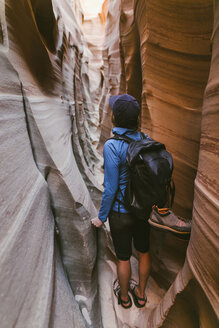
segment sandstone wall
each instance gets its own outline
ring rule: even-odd
[[[218,217],[218,197],[216,177],[218,176],[218,108],[218,82],[216,77],[218,68],[217,40],[218,24],[218,4],[216,0],[213,12],[213,3],[209,1],[164,1],[166,2],[137,0],[135,1],[121,1],[120,34],[122,72],[126,85],[126,90],[138,99],[141,90],[141,128],[155,139],[164,143],[173,156],[175,166],[174,171],[174,178],[176,185],[176,195],[174,209],[176,214],[187,219],[193,218],[192,233],[190,242],[177,240],[174,236],[164,232],[152,231],[151,246],[152,263],[153,267],[152,274],[158,283],[165,288],[170,287],[160,304],[152,310],[147,321],[147,327],[194,327],[198,326],[209,327],[216,327],[218,312],[216,306],[218,299],[218,274],[216,274],[217,252],[215,227]],[[142,86],[136,82],[142,78]],[[211,55],[211,34],[213,46]],[[214,29],[212,35],[213,21],[214,13]],[[196,176],[195,190],[193,184]],[[213,262],[208,255],[212,254]]]
[[[103,86],[104,82],[103,71],[103,58],[102,54],[105,35],[105,23],[106,17],[107,1],[102,5],[99,1],[99,9],[97,5],[98,1],[92,5],[94,6],[89,7],[90,9],[86,11],[86,1],[80,1],[82,2],[84,10],[83,11],[83,15],[81,23],[81,27],[83,34],[85,43],[89,52],[86,57],[88,70],[87,71],[87,80],[90,82],[89,87],[89,95],[86,95],[90,97],[91,106],[89,106],[88,111],[90,127],[90,131],[95,137],[93,144],[97,145],[99,141],[100,127],[100,114],[99,112],[100,102],[103,95]]]
[[[102,97],[99,108],[100,114],[100,119],[101,127],[99,147],[101,149],[103,144],[110,135],[111,130],[112,126],[111,117],[111,110],[109,106],[109,99],[110,95],[114,95],[119,93],[120,89],[120,82],[121,66],[120,62],[119,41],[119,33],[120,11],[120,0],[110,0],[108,2],[106,19],[105,34],[105,40],[103,46],[103,50],[104,76]]]
[[[0,298],[0,305],[1,327],[58,327],[63,326],[70,327],[85,327],[77,304],[74,298],[60,259],[54,239],[54,219],[50,205],[50,199],[48,186],[43,176],[39,171],[35,163],[27,128],[21,83],[16,72],[6,56],[6,52],[1,45],[0,54],[1,76],[1,120],[1,173],[0,177],[1,183],[1,227],[0,238],[1,244],[0,265],[1,269],[0,278],[1,293]]]
[[[97,294],[96,249],[96,234],[89,221],[97,215],[96,206],[99,201],[101,189],[94,177],[97,166],[97,156],[93,147],[89,129],[86,94],[90,95],[88,82],[85,78],[86,64],[83,58],[84,48],[81,32],[70,1],[34,0],[30,1],[22,0],[1,0],[1,10],[1,85],[1,159],[3,159],[1,170],[1,209],[2,219],[0,264],[1,268],[0,279],[1,327],[84,327],[101,327],[101,319]],[[56,223],[58,235],[57,239],[63,260],[61,262],[54,239],[54,227]]]
[[[195,182],[195,190],[193,208],[193,227],[191,239],[189,244],[187,257],[189,265],[196,279],[202,288],[215,312],[219,317],[218,303],[219,299],[218,288],[218,272],[217,268],[218,258],[218,235],[219,203],[218,196],[219,186],[218,182],[219,170],[219,162],[218,158],[219,148],[219,112],[218,108],[219,102],[219,77],[217,72],[219,68],[219,4],[217,0],[214,5],[214,26],[212,34],[212,55],[210,71],[208,82],[205,90],[202,114],[200,148],[197,174]]]
[[[187,219],[191,219],[192,215],[194,182],[198,161],[203,95],[209,73],[210,61],[210,39],[212,28],[212,1],[168,1],[164,2],[139,0],[134,2],[134,16],[140,41],[140,50],[142,74],[142,128],[148,132],[154,139],[164,142],[173,156],[175,166],[174,177],[177,192],[174,207],[177,214]],[[127,89],[134,84],[137,88],[131,90],[139,98],[139,86],[127,75]],[[130,31],[126,38],[131,43],[136,42],[136,37],[131,36]],[[132,61],[136,64],[139,60],[139,55],[134,55]],[[136,72],[136,68],[131,62],[129,71]],[[141,73],[137,76],[140,78]]]

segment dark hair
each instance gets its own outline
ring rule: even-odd
[[[139,128],[139,118],[138,116],[136,120],[131,120],[124,122],[118,120],[117,118],[117,121],[115,117],[112,112],[112,122],[114,126],[124,128],[136,130]]]

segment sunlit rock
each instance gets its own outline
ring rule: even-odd
[[[90,130],[96,137],[93,143],[98,144],[99,140],[100,117],[99,108],[103,92],[103,85],[104,81],[103,72],[103,58],[102,54],[105,35],[105,28],[106,12],[107,2],[103,3],[103,1],[95,1],[90,3],[86,1],[81,1],[82,9],[82,19],[80,23],[83,32],[85,48],[87,45],[87,74],[86,79],[90,82],[89,87],[90,105],[88,108],[88,114],[90,126]]]
[[[142,114],[141,125],[142,129],[155,139],[165,143],[168,149],[173,155],[175,165],[174,172],[174,178],[176,185],[175,212],[186,219],[191,219],[193,210],[192,234],[190,242],[178,240],[166,232],[152,230],[151,251],[153,268],[152,275],[161,286],[170,288],[160,303],[150,314],[148,320],[148,327],[194,327],[194,322],[199,323],[207,327],[216,327],[217,323],[216,315],[217,311],[218,294],[215,290],[218,282],[216,275],[216,248],[215,223],[218,216],[218,205],[216,177],[218,173],[216,169],[218,165],[216,143],[218,144],[218,132],[216,128],[218,124],[218,111],[216,111],[218,82],[216,76],[218,57],[217,51],[218,11],[218,6],[215,6],[215,27],[213,33],[213,44],[212,63],[210,42],[213,24],[213,12],[212,3],[204,1],[181,2],[139,1],[122,3],[122,9],[120,27],[124,71],[125,73],[126,90],[131,90],[131,94],[138,98],[139,87],[135,89],[132,81],[139,59],[138,52],[131,47],[136,44],[136,24],[140,43],[141,64],[142,74]],[[194,183],[198,164],[199,168],[196,183],[194,204],[193,208]],[[200,154],[199,149],[202,123],[202,132]],[[186,260],[183,266],[187,245],[188,249]],[[203,107],[203,95],[208,80],[205,94]],[[185,299],[191,303],[188,309]],[[212,254],[213,263],[208,255]],[[209,69],[210,75],[208,82]]]
[[[100,307],[97,296],[97,278],[95,269],[96,255],[96,234],[90,223],[90,219],[98,214],[95,205],[99,202],[101,188],[94,177],[96,157],[88,130],[87,114],[83,106],[86,102],[83,77],[83,39],[73,9],[69,1],[13,1],[7,0],[5,4],[6,25],[1,24],[3,30],[7,29],[9,49],[4,50],[9,60],[4,59],[5,73],[1,78],[3,108],[7,119],[2,121],[2,138],[7,144],[1,143],[5,160],[3,169],[5,182],[1,194],[4,200],[3,205],[5,226],[2,232],[2,245],[12,239],[11,248],[2,248],[1,265],[6,271],[1,270],[1,286],[5,286],[0,296],[8,295],[4,301],[4,327],[14,326],[23,327],[24,325],[46,327],[50,325],[58,327],[83,326],[101,327]],[[58,243],[60,247],[64,271],[54,248],[54,222],[58,232]],[[7,270],[11,271],[11,279],[7,278]],[[10,88],[5,87],[7,81]],[[13,308],[14,314],[9,315]]]
[[[212,55],[210,72],[207,86],[205,90],[204,97],[202,115],[201,131],[200,148],[197,174],[195,182],[195,188],[193,212],[193,229],[187,256],[189,265],[192,271],[194,276],[202,288],[213,309],[219,318],[219,313],[218,304],[219,300],[218,289],[218,271],[217,267],[218,255],[218,237],[219,202],[218,198],[219,186],[218,180],[219,172],[218,157],[219,147],[219,111],[218,107],[219,103],[219,77],[218,73],[219,65],[219,7],[217,3],[214,9],[214,27],[212,35]],[[206,323],[206,327],[211,327],[210,323]]]
[[[36,165],[27,124],[27,113],[25,109],[22,86],[17,73],[7,58],[7,50],[0,47],[1,82],[0,92],[1,112],[1,140],[0,144],[1,156],[1,172],[0,176],[1,184],[1,223],[0,240],[1,244],[0,261],[0,304],[1,328],[15,327],[69,327],[73,326],[78,328],[85,327],[78,305],[75,300],[61,262],[57,247],[54,238],[54,219],[51,209],[48,184]]]
[[[135,3],[135,20],[139,32],[141,55],[142,77],[142,128],[147,130],[151,137],[164,143],[173,156],[175,165],[174,174],[174,179],[177,191],[175,199],[174,208],[177,214],[187,219],[191,219],[192,213],[194,181],[196,173],[198,161],[203,95],[209,73],[210,61],[210,39],[212,31],[213,14],[211,1],[172,2],[148,1],[140,0]],[[168,12],[172,14],[167,16]]]
[[[138,101],[141,105],[142,83],[142,79],[141,54],[140,41],[139,34],[137,28],[137,21],[139,20],[134,18],[134,8],[132,0],[126,1],[122,0],[121,3],[120,29],[120,50],[122,69],[121,78],[122,86],[125,92],[134,96]]]
[[[100,143],[100,150],[103,144],[110,135],[112,126],[111,118],[112,114],[109,105],[109,99],[110,95],[114,95],[119,93],[121,89],[120,86],[121,64],[120,63],[119,40],[119,32],[120,10],[120,1],[114,0],[110,0],[108,3],[106,20],[105,35],[105,39],[103,47],[104,76],[103,90],[102,94],[102,98],[100,104],[100,120],[101,124]]]

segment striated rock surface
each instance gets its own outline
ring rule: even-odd
[[[140,40],[138,31],[137,26],[137,19],[134,18],[134,9],[133,0],[126,1],[122,0],[121,3],[120,29],[120,51],[122,67],[121,78],[125,92],[129,94],[134,95],[137,100],[141,105],[142,81],[142,76],[141,57]]]
[[[71,3],[67,1],[34,0],[30,1],[21,0],[15,1],[1,1],[1,8],[5,9],[5,17],[1,12],[1,22],[4,47],[2,51],[1,78],[1,155],[4,160],[1,175],[2,182],[1,187],[3,226],[1,233],[1,242],[2,248],[0,260],[1,268],[0,280],[1,290],[1,309],[2,327],[84,327],[101,327],[100,308],[97,295],[96,246],[96,234],[89,221],[97,215],[96,206],[99,201],[101,188],[94,177],[97,157],[92,145],[85,105],[88,101],[85,91],[89,84],[84,80],[83,41]],[[54,242],[54,223],[57,227],[59,244],[62,258],[61,263]]]
[[[212,1],[167,1],[163,2],[139,0],[135,2],[135,19],[138,29],[140,41],[142,74],[142,126],[154,139],[164,142],[168,150],[172,153],[175,165],[174,174],[174,179],[177,191],[175,199],[174,209],[177,214],[187,219],[191,219],[192,215],[194,181],[196,173],[198,161],[203,95],[209,73],[210,61],[210,39],[212,28]]]
[[[82,19],[80,23],[83,34],[84,35],[85,45],[87,44],[88,53],[86,57],[87,61],[87,74],[86,78],[89,82],[89,94],[91,103],[88,109],[90,132],[92,131],[95,136],[94,142],[96,146],[99,141],[99,128],[100,116],[99,109],[101,98],[102,98],[104,78],[103,77],[103,59],[102,54],[105,35],[105,25],[106,15],[107,1],[103,2],[104,1],[95,1],[92,6],[86,1],[81,0],[82,10],[83,12]]]
[[[165,143],[168,149],[173,155],[175,165],[174,178],[176,185],[176,196],[174,210],[178,215],[188,219],[193,218],[191,241],[181,240],[166,232],[152,230],[151,242],[152,276],[162,289],[159,294],[160,302],[153,295],[153,283],[150,279],[147,287],[148,305],[143,318],[132,309],[129,318],[118,310],[115,319],[115,326],[142,327],[195,327],[199,325],[206,327],[218,327],[218,282],[217,265],[216,224],[218,216],[218,194],[217,190],[218,164],[218,109],[218,83],[217,79],[218,61],[217,37],[218,25],[218,5],[216,1],[213,11],[212,2],[201,1],[183,2],[168,1],[164,2],[139,0],[137,1],[121,1],[120,24],[119,28],[121,67],[121,92],[126,91],[136,97],[141,103],[142,108],[141,119],[141,128],[155,139]],[[210,42],[211,36],[213,41],[212,58]],[[198,173],[194,189],[194,183],[198,166]],[[213,12],[215,25],[213,34]],[[212,261],[208,254],[213,254]]]
[[[176,185],[176,194],[174,210],[176,214],[190,220],[193,214],[193,222],[191,240],[187,241],[178,240],[173,236],[165,232],[152,230],[151,246],[152,264],[152,275],[160,286],[168,290],[160,304],[152,309],[147,319],[147,327],[194,327],[199,324],[208,327],[216,327],[218,322],[216,305],[218,301],[218,286],[219,278],[215,271],[217,266],[216,225],[218,214],[218,198],[216,177],[218,177],[218,153],[217,149],[218,145],[218,109],[218,82],[216,78],[218,67],[217,41],[218,21],[218,4],[215,2],[214,15],[215,28],[212,35],[213,19],[213,14],[212,2],[200,1],[187,2],[183,1],[168,1],[164,2],[139,0],[121,2],[120,30],[122,69],[127,92],[139,99],[139,93],[141,86],[136,81],[142,77],[142,85],[141,103],[142,107],[141,128],[155,139],[165,143],[168,149],[173,155],[175,165],[174,172],[174,178]],[[195,187],[195,198],[193,203],[194,183],[197,171],[199,167]],[[211,35],[213,40],[212,59],[210,43]],[[212,263],[209,254],[214,254]],[[141,57],[139,73],[139,52]],[[207,288],[207,280],[211,286]],[[200,147],[200,142],[201,130],[202,134]],[[208,85],[203,95],[208,80]]]
[[[111,118],[112,114],[109,105],[109,97],[112,95],[118,94],[121,89],[120,86],[120,82],[121,66],[120,62],[119,39],[119,32],[120,10],[120,0],[108,0],[107,13],[106,17],[105,38],[103,49],[104,77],[102,97],[99,109],[100,113],[100,117],[101,127],[99,148],[101,149],[103,144],[110,135],[112,126]]]
[[[7,51],[1,45],[0,52],[1,80],[0,94],[1,110],[0,120],[1,132],[0,142],[1,158],[1,205],[0,209],[2,218],[1,222],[0,241],[1,245],[0,260],[1,271],[0,276],[0,305],[1,327],[79,327],[85,327],[78,305],[74,298],[62,264],[54,238],[54,218],[51,210],[48,184],[36,165],[28,133],[26,112],[24,108],[23,90],[17,73],[6,57]]]
[[[219,171],[219,106],[219,76],[217,72],[219,68],[219,3],[216,1],[214,11],[214,27],[212,35],[212,55],[210,72],[207,86],[205,90],[202,115],[201,133],[200,148],[197,174],[195,182],[195,189],[193,211],[193,228],[187,256],[189,265],[192,271],[194,276],[202,288],[218,318],[219,316],[218,301],[219,303],[218,272],[217,268],[218,260],[218,230],[219,208],[219,201],[218,197],[219,191],[219,185],[218,181]]]

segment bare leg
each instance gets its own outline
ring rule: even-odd
[[[144,298],[146,285],[149,276],[150,270],[150,257],[149,252],[145,253],[138,252],[139,261],[138,265],[139,279],[139,284],[136,288],[135,292],[138,297]],[[144,304],[144,301],[140,301],[139,299],[139,304]]]
[[[130,260],[126,261],[118,260],[117,265],[117,271],[120,287],[121,288],[120,295],[122,300],[127,301],[128,299],[128,292],[129,282],[131,275],[131,269]]]

